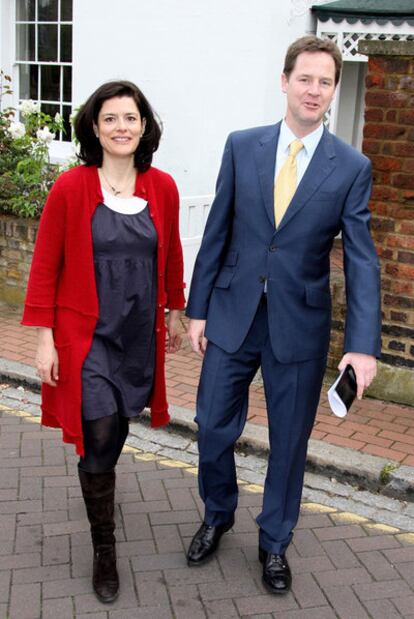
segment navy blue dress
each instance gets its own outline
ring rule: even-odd
[[[93,420],[117,413],[126,417],[137,416],[147,404],[152,387],[155,363],[155,337],[154,330],[156,299],[156,260],[157,234],[149,214],[148,206],[138,213],[132,214],[119,213],[100,203],[96,209],[92,222],[92,234],[96,283],[99,302],[99,316],[91,347],[82,369],[82,414],[84,419]]]

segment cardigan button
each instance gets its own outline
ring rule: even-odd
[[[160,328],[156,328],[156,332],[159,333],[160,332]]]

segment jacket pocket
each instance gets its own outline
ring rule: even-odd
[[[239,252],[232,250],[227,253],[223,262],[223,266],[235,266],[237,263],[238,257],[238,253]]]
[[[228,288],[233,277],[235,272],[234,270],[230,271],[226,271],[224,270],[219,273],[214,283],[214,287],[216,288],[220,288],[224,289]]]
[[[58,354],[59,366],[59,383],[65,382],[68,380],[70,373],[70,369],[72,349],[71,344],[54,344]]]
[[[306,286],[306,301],[308,306],[327,309],[331,309],[331,299],[330,292],[325,289],[318,288],[316,287]]]

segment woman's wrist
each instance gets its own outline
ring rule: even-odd
[[[53,333],[53,329],[48,327],[38,327],[37,330],[38,342],[43,344],[44,343],[53,343],[54,341]]]

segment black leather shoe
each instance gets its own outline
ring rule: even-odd
[[[213,526],[203,523],[193,538],[187,553],[187,564],[190,566],[196,566],[201,564],[211,557],[218,547],[221,538],[223,534],[231,529],[234,524],[234,516],[228,523],[226,523],[221,525]]]
[[[273,554],[266,551],[259,547],[259,559],[263,566],[263,573],[262,580],[267,590],[272,593],[277,594],[281,594],[286,593],[290,590],[292,582],[292,575],[285,555]]]

